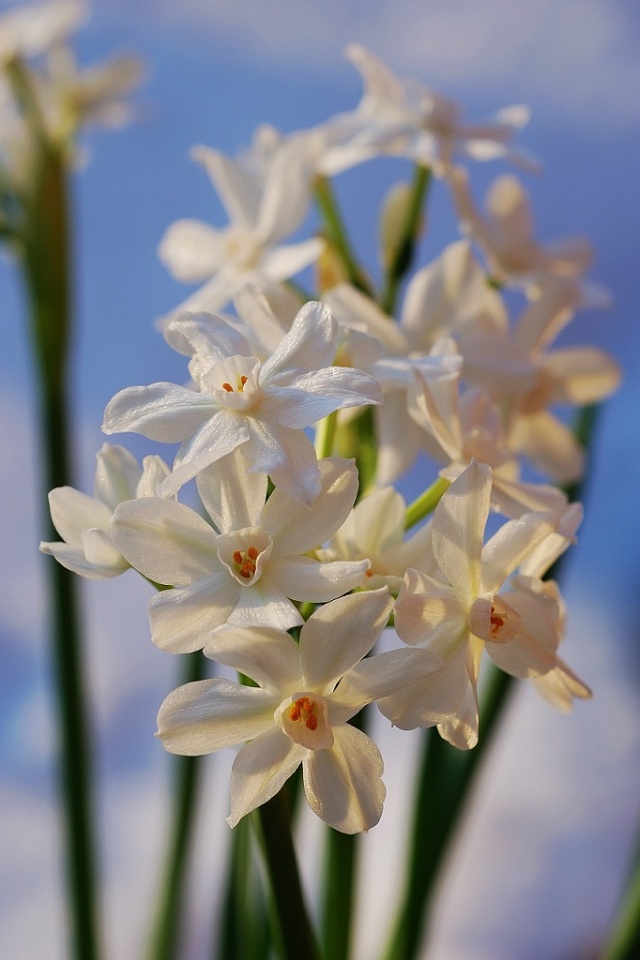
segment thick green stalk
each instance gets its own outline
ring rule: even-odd
[[[330,180],[322,176],[317,176],[314,183],[314,193],[316,202],[323,219],[327,239],[340,259],[351,284],[369,296],[373,296],[371,285],[353,252],[333,191]]]
[[[394,252],[387,270],[385,284],[381,299],[381,308],[391,317],[394,313],[399,286],[412,264],[417,241],[421,230],[422,210],[425,199],[431,180],[431,169],[420,165],[416,165],[413,180],[411,192],[406,211],[406,219],[399,234],[401,238]]]
[[[70,432],[67,387],[68,352],[71,324],[71,288],[67,186],[64,161],[58,152],[43,145],[33,179],[33,187],[25,217],[21,249],[25,282],[31,310],[32,337],[39,376],[40,428],[44,458],[42,469],[44,505],[49,489],[72,484],[70,461]],[[88,708],[83,676],[82,647],[78,610],[77,577],[57,563],[49,561],[46,568],[49,581],[52,655],[60,740],[59,772],[65,829],[67,888],[71,912],[73,955],[79,960],[95,960],[99,955],[96,927],[95,862],[91,790],[91,748],[88,719]],[[57,535],[49,521],[46,539],[57,540]]]
[[[183,915],[183,902],[184,882],[189,852],[195,826],[195,816],[201,760],[199,756],[178,756],[169,758],[173,769],[173,789],[172,793],[173,819],[169,834],[169,841],[161,885],[146,953],[148,960],[171,960],[180,956],[179,946],[181,922]],[[182,683],[198,681],[205,676],[206,660],[200,652],[187,655]]]
[[[233,830],[231,835],[229,869],[223,903],[220,933],[212,960],[267,960],[270,954],[270,941],[264,900],[260,889],[254,857],[253,840],[249,818],[243,818]]]
[[[279,944],[283,960],[320,960],[320,954],[305,902],[292,836],[288,795],[286,790],[282,790],[250,815],[258,829],[273,900],[275,921],[274,940]]]

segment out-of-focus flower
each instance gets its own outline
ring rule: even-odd
[[[505,157],[531,165],[532,161],[512,149],[511,142],[515,132],[526,124],[529,118],[529,109],[523,106],[514,106],[501,110],[490,122],[478,124],[462,123],[460,107],[452,101],[428,89],[413,78],[399,78],[379,59],[359,44],[352,43],[346,49],[346,55],[361,73],[364,89],[363,97],[355,111],[338,115],[325,125],[326,148],[317,163],[320,172],[330,176],[380,154],[405,156],[424,166],[431,166],[439,176],[451,166],[454,156],[460,153],[477,160]]]
[[[212,631],[226,623],[236,626],[268,626],[286,630],[305,622],[291,600],[325,603],[360,585],[370,564],[367,560],[323,563],[308,554],[332,535],[351,509],[357,492],[357,472],[353,463],[339,458],[319,461],[321,490],[310,507],[276,488],[266,502],[267,476],[253,472],[238,450],[198,475],[198,489],[203,505],[217,527],[216,531],[192,509],[175,501],[139,500],[120,505],[112,520],[112,539],[133,567],[155,582],[175,587],[153,596],[149,608],[153,641],[160,647],[176,654],[202,649]]]
[[[282,282],[292,277],[317,259],[322,249],[322,241],[314,238],[283,246],[281,241],[295,231],[302,221],[308,208],[310,168],[307,141],[305,137],[294,137],[279,147],[234,160],[213,149],[198,147],[191,154],[205,166],[229,218],[229,225],[220,230],[198,220],[180,220],[169,227],[160,245],[160,258],[175,278],[188,282],[204,282],[204,286],[185,300],[177,310],[215,311],[223,307],[247,284],[253,284],[272,294],[284,296],[286,292]]]
[[[264,363],[250,353],[249,345],[241,334],[218,317],[206,314],[183,314],[169,323],[163,334],[172,347],[191,357],[189,368],[197,391],[166,382],[125,389],[114,397],[105,410],[103,429],[106,433],[137,432],[161,442],[181,442],[171,475],[160,487],[161,496],[170,496],[198,472],[240,446],[253,471],[269,474],[274,483],[292,496],[309,504],[320,493],[320,478],[315,451],[304,430],[337,409],[382,402],[380,388],[372,378],[357,370],[331,366],[335,353],[336,325],[327,306],[313,301],[305,305],[276,350]]]
[[[552,278],[573,278],[580,292],[580,305],[600,308],[610,306],[611,300],[608,292],[601,287],[584,279],[584,275],[591,266],[593,257],[591,246],[584,238],[571,238],[543,245],[535,239],[531,206],[526,191],[516,177],[508,174],[501,176],[494,181],[486,196],[486,215],[478,209],[471,193],[467,171],[456,167],[448,175],[462,231],[474,239],[484,252],[492,275],[499,283],[522,287],[535,296],[539,288]]]
[[[575,696],[587,697],[591,694],[556,655],[564,619],[560,613],[558,595],[542,584],[514,581],[510,590],[499,592],[509,576],[541,545],[561,528],[563,515],[529,513],[508,522],[483,546],[483,535],[489,511],[492,479],[489,466],[473,463],[463,471],[443,496],[435,511],[431,531],[433,553],[438,569],[437,578],[413,569],[408,570],[395,609],[395,628],[403,641],[436,652],[446,661],[442,670],[380,701],[380,709],[395,724],[404,728],[437,725],[441,736],[462,750],[475,746],[478,736],[478,710],[477,681],[483,649],[501,669],[516,677],[542,677],[553,671],[555,677],[568,675]],[[554,539],[551,554],[558,546]]]
[[[235,826],[242,817],[274,796],[301,763],[305,795],[312,810],[333,828],[350,834],[373,828],[381,816],[386,791],[381,779],[383,764],[378,748],[366,735],[347,722],[369,702],[405,684],[410,676],[439,668],[439,657],[407,658],[402,650],[368,657],[387,621],[392,602],[386,589],[339,598],[316,611],[301,629],[299,645],[285,632],[265,628],[219,629],[204,652],[252,679],[258,686],[245,686],[222,679],[205,680],[180,687],[165,700],[158,715],[158,734],[169,752],[190,755],[208,754],[227,746],[242,744],[232,770],[230,826]]]
[[[71,487],[59,487],[48,493],[52,521],[64,542],[40,543],[40,550],[55,557],[63,566],[80,575],[92,579],[110,578],[118,575],[129,568],[129,564],[112,540],[110,522],[117,505],[124,501],[155,497],[158,485],[170,474],[167,465],[157,456],[144,457],[142,470],[133,456],[123,447],[105,443],[97,454],[97,466],[94,484],[94,497],[89,496]]]
[[[481,334],[468,329],[458,336],[459,349],[464,358],[463,377],[486,390],[500,406],[508,449],[523,454],[556,482],[570,482],[580,477],[584,467],[584,453],[571,431],[549,408],[554,405],[581,405],[599,402],[617,389],[620,381],[620,370],[616,362],[602,350],[587,346],[546,349],[573,316],[582,295],[574,280],[555,277],[547,280],[538,298],[525,309],[511,331]]]
[[[48,0],[48,2],[25,4],[11,9],[0,15],[0,62],[6,62],[14,57],[27,58],[35,57],[47,52],[56,45],[64,41],[80,27],[88,16],[88,4],[83,0]]]
[[[372,590],[386,585],[394,595],[399,592],[404,574],[409,567],[418,567],[423,570],[429,569],[432,558],[430,542],[430,525],[426,524],[405,541],[404,534],[406,504],[402,496],[391,486],[374,489],[358,502],[345,521],[330,539],[325,550],[318,551],[318,556],[325,560],[353,560],[367,558],[371,563],[361,588]]]
[[[493,472],[491,502],[493,509],[511,518],[516,518],[529,511],[561,511],[566,505],[566,496],[556,487],[543,484],[523,483],[519,478],[519,467],[513,450],[508,445],[500,410],[486,391],[476,388],[467,389],[460,397],[460,381],[458,377],[429,381],[416,370],[414,387],[409,396],[409,411],[413,419],[423,432],[423,446],[428,454],[445,465],[439,475],[453,481],[473,460],[490,465]],[[440,354],[457,355],[456,342],[449,338],[439,342],[434,349]]]

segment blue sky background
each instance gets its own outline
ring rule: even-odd
[[[97,132],[86,139],[92,162],[75,180],[78,263],[77,337],[73,371],[79,487],[90,489],[104,405],[122,386],[185,378],[184,361],[164,344],[152,321],[182,300],[190,289],[172,280],[155,256],[166,226],[185,215],[223,225],[221,209],[202,169],[187,158],[191,145],[203,143],[233,154],[249,144],[255,125],[267,121],[285,131],[313,125],[358,103],[359,75],[341,56],[345,43],[358,39],[403,72],[462,102],[467,118],[481,118],[510,103],[528,102],[534,115],[519,141],[544,161],[543,176],[527,178],[541,240],[584,233],[597,250],[592,277],[612,290],[616,305],[608,313],[581,313],[564,337],[608,349],[625,367],[625,385],[602,411],[585,523],[565,583],[570,618],[565,657],[596,691],[570,718],[557,716],[528,690],[519,695],[468,824],[464,853],[449,874],[431,960],[576,960],[599,941],[618,892],[638,815],[640,772],[638,617],[640,517],[640,196],[638,161],[640,154],[640,12],[633,0],[531,0],[525,7],[516,0],[296,2],[289,0],[135,0],[95,0],[92,21],[77,37],[80,60],[87,63],[124,49],[141,54],[150,76],[137,98],[139,122],[118,133]],[[47,683],[42,564],[36,478],[37,458],[32,377],[20,289],[12,264],[0,263],[3,346],[0,356],[0,480],[3,601],[0,613],[0,954],[4,957],[64,957],[52,757],[54,737]],[[139,955],[163,833],[165,757],[153,734],[158,704],[174,684],[178,663],[151,645],[145,611],[146,588],[130,573],[116,582],[88,585],[85,593],[92,695],[97,709],[96,746],[110,960]],[[209,762],[205,809],[192,881],[194,896],[186,960],[200,960],[210,929],[208,910],[217,888],[214,850],[224,841],[230,755]],[[336,183],[356,245],[373,270],[376,255],[370,240],[382,187],[410,173],[403,161],[380,161],[345,174]],[[414,740],[382,732],[389,797],[382,823],[365,840],[372,867],[400,844],[404,821],[403,790]],[[393,878],[387,889],[370,880],[361,897],[360,960],[369,960],[382,931]],[[423,255],[425,263],[458,235],[447,196],[436,183]],[[476,196],[506,167],[495,163],[472,167]],[[130,436],[124,443],[137,454],[151,448]]]

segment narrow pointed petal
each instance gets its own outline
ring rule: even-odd
[[[275,424],[267,424],[255,417],[247,418],[249,434],[248,450],[250,454],[253,470],[268,474],[275,485],[294,498],[308,504],[312,503],[321,490],[318,463],[314,447],[309,439],[302,431],[294,430]]]
[[[230,625],[239,626],[272,627],[285,630],[301,625],[304,621],[297,608],[279,588],[263,577],[250,587],[240,587],[235,606],[228,620]]]
[[[259,267],[266,277],[274,281],[281,281],[294,276],[319,258],[324,248],[324,243],[318,238],[314,238],[294,244],[283,245],[270,249],[263,257]]]
[[[250,432],[246,417],[228,411],[218,410],[188,439],[181,445],[175,458],[172,472],[160,485],[158,489],[159,495],[166,498],[175,495],[182,486],[196,476],[198,472],[230,453],[250,438]]]
[[[231,814],[227,821],[231,827],[236,826],[240,819],[275,796],[298,767],[308,752],[306,748],[295,742],[273,724],[273,714],[271,718],[272,726],[243,747],[233,765],[231,780]]]
[[[267,474],[248,471],[249,465],[240,448],[236,449],[199,473],[197,477],[197,489],[203,505],[221,533],[258,525],[258,519],[265,504],[267,489]]]
[[[92,562],[88,561],[82,549],[75,545],[59,542],[41,542],[39,548],[41,552],[52,556],[63,566],[74,573],[89,579],[105,579],[117,576],[129,567],[122,557],[117,565],[112,564],[97,566]]]
[[[362,585],[370,565],[370,560],[354,561],[337,561],[322,563],[307,557],[301,556],[293,558],[281,558],[270,561],[267,573],[263,579],[267,579],[285,595],[296,601],[309,601],[315,603],[326,603]]]
[[[200,282],[210,278],[220,264],[222,253],[222,244],[219,231],[198,220],[192,219],[183,219],[173,223],[166,231],[158,249],[158,254],[161,261],[176,279],[187,282]]]
[[[332,364],[335,352],[336,325],[328,306],[322,302],[311,301],[303,306],[294,321],[289,332],[284,337],[275,351],[263,365],[261,373],[261,386],[279,384],[283,376],[285,384],[289,382],[292,376],[317,370]]]
[[[333,366],[325,368],[295,377],[290,377],[288,383],[275,389],[267,389],[262,408],[265,415],[287,427],[301,429],[313,425],[335,410],[371,404],[381,404],[384,398],[378,382],[367,374],[353,368]]]
[[[162,703],[158,716],[158,734],[168,752],[178,754],[192,756],[207,754],[258,736],[273,723],[274,697],[259,688],[248,687],[223,679],[217,678],[189,683],[174,690]]]
[[[367,703],[390,695],[441,669],[445,663],[440,656],[420,648],[404,648],[382,653],[365,659],[351,670],[340,682],[332,698],[331,717],[334,721],[334,705],[348,709],[347,715],[342,716],[345,721]]]
[[[195,354],[201,354],[215,362],[224,361],[227,357],[236,355],[251,356],[251,350],[244,336],[221,318],[211,313],[199,313],[183,312],[174,317],[165,327],[163,331],[164,338],[172,348],[183,355],[191,357]]]
[[[334,729],[334,744],[330,749],[313,751],[303,760],[303,775],[305,795],[311,809],[325,822],[335,829],[348,834],[367,831],[378,822],[382,813],[386,790],[382,781],[383,765],[382,758],[376,745],[362,732],[347,724]]]
[[[542,514],[533,512],[524,514],[520,519],[511,520],[504,524],[485,546],[482,552],[481,588],[478,593],[494,594],[509,576],[515,570],[528,554],[557,529],[561,516],[557,514]]]
[[[448,648],[467,632],[468,607],[460,599],[450,585],[438,581],[414,569],[408,569],[405,574],[402,587],[396,602],[394,613],[396,631],[403,642],[410,644],[427,644],[431,650],[441,651]]]
[[[110,401],[105,410],[102,428],[106,434],[125,432],[139,433],[153,440],[170,443],[182,441],[189,437],[216,412],[217,408],[210,396],[170,383],[157,383],[147,386],[130,387],[121,391]]]
[[[134,456],[122,446],[104,443],[96,456],[96,471],[94,483],[94,496],[113,510],[118,503],[127,500],[134,499],[141,472],[138,464]]]
[[[354,461],[336,457],[318,461],[320,477],[320,492],[310,506],[276,488],[264,506],[259,524],[270,533],[274,540],[273,558],[302,554],[323,544],[345,520],[353,506],[358,487],[358,476]]]
[[[528,458],[554,481],[558,483],[568,483],[580,478],[584,471],[584,452],[569,428],[562,423],[551,413],[545,411],[529,416],[520,416],[516,418],[509,436],[509,443],[511,448],[525,454]]]
[[[300,637],[300,646],[305,686],[318,691],[331,690],[337,681],[371,651],[386,624],[393,602],[387,588],[375,591],[364,592],[340,598],[318,609],[303,626]]]
[[[489,512],[492,477],[491,469],[486,464],[479,464],[474,461],[459,476],[445,493],[436,508],[432,525],[432,541],[434,555],[442,571],[461,598],[470,599],[480,593],[480,560],[484,531]]]

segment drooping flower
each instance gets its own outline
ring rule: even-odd
[[[214,633],[204,653],[251,678],[258,686],[250,687],[219,678],[182,685],[165,699],[158,716],[158,734],[169,752],[198,756],[243,743],[232,769],[230,826],[275,795],[301,763],[305,796],[315,814],[335,829],[350,834],[373,828],[381,816],[386,791],[381,778],[384,763],[374,742],[348,722],[364,705],[406,684],[409,677],[439,668],[440,660],[421,651],[400,650],[368,657],[387,621],[392,602],[386,589],[339,598],[317,610],[301,628],[299,645],[286,632],[265,628],[222,628]]]
[[[71,487],[59,487],[49,492],[49,504],[53,523],[63,542],[40,543],[40,550],[55,557],[66,568],[82,576],[92,579],[113,578],[128,569],[129,564],[112,540],[110,522],[117,505],[124,501],[155,497],[158,485],[170,474],[167,465],[157,456],[144,457],[142,470],[133,456],[122,446],[104,444],[96,456],[97,462],[93,498]]]
[[[514,106],[501,110],[489,123],[467,124],[462,122],[460,108],[456,103],[428,89],[413,78],[399,78],[378,58],[359,44],[351,43],[346,49],[346,55],[361,73],[364,89],[363,97],[355,111],[335,117],[326,124],[326,149],[317,164],[321,172],[332,175],[378,155],[387,154],[405,156],[424,166],[431,166],[438,175],[450,167],[455,155],[461,153],[477,160],[487,160],[499,157],[517,159],[531,167],[532,161],[512,149],[511,142],[515,132],[526,124],[529,118],[529,109],[523,106]]]
[[[325,603],[360,585],[369,566],[369,560],[322,562],[310,554],[334,533],[351,509],[357,492],[357,473],[354,462],[336,458],[319,461],[321,491],[309,507],[276,488],[267,500],[267,475],[247,471],[249,466],[239,450],[200,473],[197,482],[201,500],[216,529],[190,508],[177,502],[150,499],[121,504],[112,520],[112,538],[132,566],[154,582],[175,587],[156,594],[148,606],[153,640],[159,647],[178,654],[203,648],[213,630],[226,623],[237,626],[267,626],[286,630],[304,622],[292,600]]]
[[[168,323],[163,335],[175,349],[191,357],[189,368],[197,391],[166,382],[125,389],[115,396],[105,410],[103,429],[108,434],[124,431],[138,432],[161,442],[181,442],[172,473],[159,489],[162,496],[171,495],[201,470],[241,446],[252,471],[269,474],[276,486],[309,504],[319,493],[320,483],[315,450],[303,431],[336,409],[382,402],[379,385],[362,371],[331,366],[335,351],[336,325],[326,305],[312,302],[305,305],[273,354],[264,363],[251,354],[245,338],[217,316],[184,314]]]
[[[478,710],[477,681],[483,650],[504,671],[516,677],[539,678],[551,673],[556,678],[569,677],[574,696],[587,698],[591,694],[556,654],[563,624],[559,595],[536,577],[524,582],[515,580],[509,590],[501,590],[508,578],[536,549],[550,541],[549,557],[558,549],[557,532],[563,528],[563,515],[529,513],[508,522],[483,546],[483,534],[490,507],[491,471],[488,465],[473,463],[455,480],[436,508],[431,529],[433,555],[438,568],[436,578],[415,569],[408,570],[395,608],[395,624],[399,637],[408,644],[418,645],[439,654],[446,663],[436,676],[426,677],[380,701],[380,709],[395,724],[404,728],[436,725],[441,736],[462,750],[475,746],[478,738]],[[539,553],[537,573],[544,571]]]

